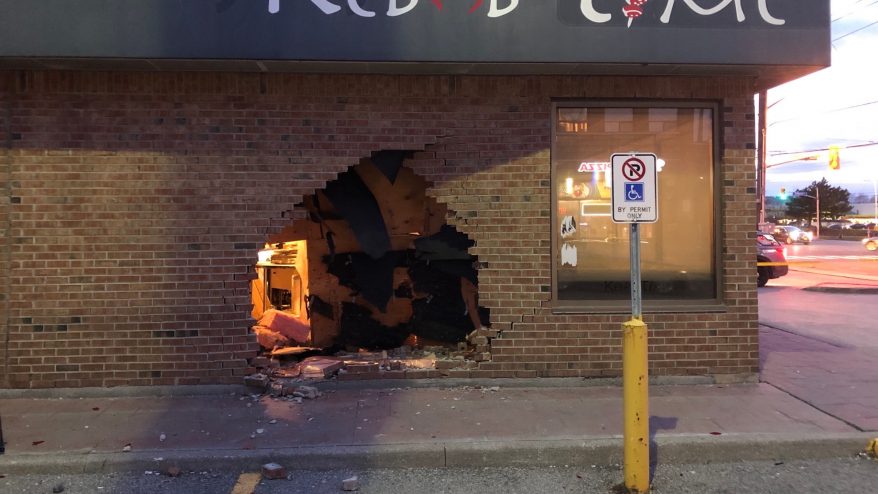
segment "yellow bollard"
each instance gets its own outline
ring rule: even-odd
[[[647,325],[637,317],[622,323],[623,337],[623,387],[624,409],[624,475],[626,488],[631,492],[646,493],[649,489],[649,423],[648,400],[648,366]]]

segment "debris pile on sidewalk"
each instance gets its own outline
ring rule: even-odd
[[[439,378],[451,375],[451,371],[477,369],[480,362],[491,360],[490,345],[491,339],[498,337],[499,331],[480,327],[469,334],[466,342],[460,342],[454,348],[438,345],[427,345],[420,348],[410,345],[404,345],[391,350],[373,351],[360,350],[355,352],[340,351],[330,355],[318,348],[296,346],[275,348],[264,356],[253,358],[250,363],[256,372],[245,377],[245,384],[273,396],[292,396],[303,381],[333,379],[346,380],[420,378]]]

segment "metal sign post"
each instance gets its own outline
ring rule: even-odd
[[[624,468],[625,486],[631,492],[643,493],[649,491],[649,425],[648,402],[648,355],[647,326],[642,320],[642,306],[640,256],[640,236],[639,223],[656,222],[658,217],[657,204],[657,160],[654,154],[629,153],[612,155],[612,213],[614,223],[629,223],[631,298],[631,319],[622,324],[623,342],[624,456]]]

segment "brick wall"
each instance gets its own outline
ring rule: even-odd
[[[8,207],[9,226],[2,245],[9,259],[2,272],[9,285],[2,334],[8,335],[5,386],[18,388],[239,382],[258,346],[249,332],[249,283],[257,251],[267,237],[304,214],[292,206],[371,152],[386,149],[422,150],[405,164],[434,184],[428,193],[449,206],[448,221],[477,242],[472,251],[484,266],[479,279],[481,305],[490,307],[493,325],[503,333],[492,343],[492,360],[471,371],[452,371],[458,376],[600,376],[621,374],[621,315],[553,315],[549,307],[551,277],[549,207],[550,98],[692,98],[720,101],[724,109],[722,162],[723,258],[725,312],[648,315],[651,331],[651,372],[661,375],[706,374],[750,375],[758,370],[753,224],[754,166],[751,80],[728,78],[368,76],[202,73],[0,72],[0,101],[7,112],[3,125],[4,154],[0,174],[8,185],[0,202],[0,229]]]
[[[10,124],[12,93],[11,78],[7,76],[0,76],[0,191],[0,247],[0,386],[9,386],[8,349],[9,328],[8,323],[9,308],[11,252],[9,243],[11,222],[10,212],[11,190],[11,170],[12,162],[10,154],[11,144],[11,135]]]

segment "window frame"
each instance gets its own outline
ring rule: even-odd
[[[626,108],[711,109],[713,117],[712,127],[713,137],[712,161],[713,213],[713,268],[715,275],[715,297],[706,299],[642,300],[643,312],[727,312],[723,296],[722,243],[723,220],[722,167],[722,107],[719,101],[711,100],[640,99],[605,99],[556,99],[551,102],[551,114],[550,184],[551,286],[551,296],[550,307],[553,313],[560,314],[593,313],[628,313],[631,309],[631,298],[616,300],[558,300],[559,241],[555,226],[559,223],[558,210],[558,188],[556,184],[556,171],[554,158],[557,153],[558,110],[564,108]],[[663,214],[659,211],[659,223]]]

